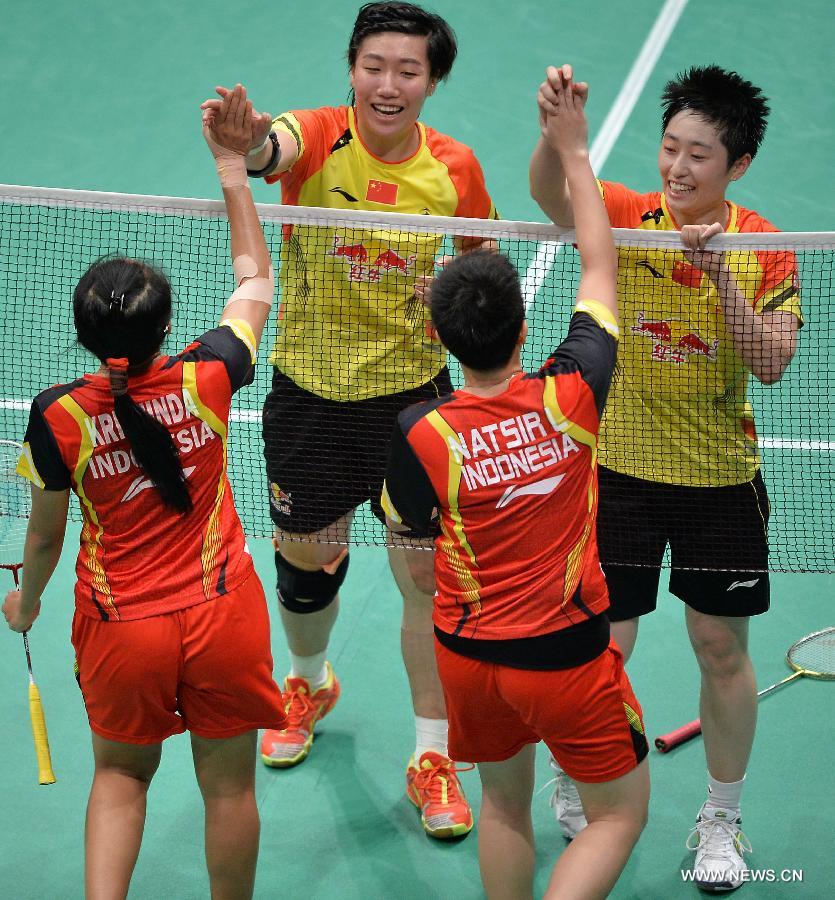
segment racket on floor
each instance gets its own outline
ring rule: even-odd
[[[835,627],[830,627],[803,637],[789,648],[786,657],[787,664],[794,670],[791,675],[759,692],[758,698],[762,697],[802,676],[826,680],[835,680]],[[698,719],[667,734],[657,737],[654,743],[659,752],[667,752],[701,733],[701,723]]]
[[[19,572],[22,567],[24,546],[29,516],[31,511],[31,496],[28,482],[16,473],[17,460],[23,448],[19,443],[0,439],[0,568],[11,571],[16,588],[19,587]],[[39,690],[33,676],[28,637],[28,633],[23,633],[23,640],[29,676],[29,707],[32,730],[38,766],[40,784],[51,784],[55,782],[43,709]]]

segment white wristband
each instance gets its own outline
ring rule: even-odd
[[[247,154],[248,157],[254,157],[261,153],[268,145],[270,142],[269,131],[262,144],[255,148],[249,150]]]

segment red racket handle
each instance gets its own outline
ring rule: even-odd
[[[657,737],[654,742],[656,747],[660,752],[665,753],[693,738],[701,733],[701,723],[699,718],[687,724],[664,735]]]

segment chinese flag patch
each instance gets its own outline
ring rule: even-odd
[[[369,180],[366,195],[366,201],[374,202],[389,205],[396,205],[398,186],[399,185],[375,180]]]
[[[692,289],[698,289],[701,283],[703,271],[685,262],[679,260],[675,262],[671,277],[673,281],[685,287]]]

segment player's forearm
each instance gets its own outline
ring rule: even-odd
[[[574,224],[571,195],[562,162],[557,152],[550,147],[544,138],[540,137],[531,157],[529,175],[531,196],[551,221],[560,226],[569,227]]]
[[[54,535],[42,536],[29,530],[24,550],[20,610],[23,615],[29,615],[35,608],[59,561],[63,543],[63,532],[60,537]]]
[[[601,277],[615,282],[617,277],[617,258],[612,235],[610,222],[589,160],[588,152],[575,152],[564,159],[563,164],[574,210],[574,223],[578,249],[580,254],[583,277]]]
[[[725,326],[731,337],[735,350],[745,365],[760,382],[771,385],[780,379],[791,361],[796,349],[796,329],[793,318],[789,314],[774,319],[758,314],[752,307],[729,271],[723,269],[713,280],[720,298]]]
[[[246,255],[257,264],[257,277],[266,277],[271,264],[271,260],[264,235],[248,185],[240,186],[224,186],[223,190],[230,227],[231,258],[234,260]]]

